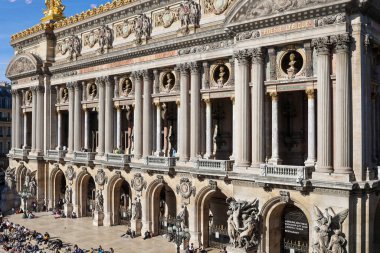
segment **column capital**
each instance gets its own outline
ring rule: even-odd
[[[99,87],[103,87],[107,82],[110,82],[110,80],[109,76],[103,76],[101,77],[97,77],[95,80],[95,84],[99,86]]]
[[[118,111],[122,110],[121,109],[121,106],[119,105],[115,105],[115,109]]]
[[[74,82],[74,89],[77,91],[79,91],[82,87],[81,83],[79,82]]]
[[[312,40],[312,47],[314,47],[317,51],[318,54],[330,54],[330,50],[331,44],[330,38],[327,36],[326,37],[322,37],[318,38]]]
[[[211,103],[211,98],[207,97],[209,98],[203,98],[203,100],[205,103],[207,105]]]
[[[162,104],[158,101],[154,101],[155,108],[156,107],[160,107],[160,104]]]
[[[70,82],[66,83],[66,86],[69,91],[75,90],[74,89],[74,88],[77,82]]]
[[[143,76],[144,81],[152,80],[153,76],[152,70],[148,69],[147,70],[143,70],[142,73],[142,78]]]
[[[265,54],[265,50],[263,48],[259,47],[260,48],[254,48],[250,50],[250,55],[252,58],[252,63],[255,64],[262,64],[264,62]]]
[[[13,95],[18,95],[19,94],[19,90],[13,89],[11,91],[12,96]]]
[[[350,48],[351,38],[349,34],[347,33],[343,33],[345,34],[340,34],[331,36],[330,39],[331,43],[334,45],[337,52],[338,53],[349,52]]]
[[[177,99],[176,101],[176,105],[179,106],[180,106],[181,102],[180,103],[180,99]]]
[[[275,91],[271,92],[269,94],[272,99],[272,101],[277,101],[278,99],[279,94]]]
[[[189,67],[191,74],[198,74],[200,72],[200,68],[201,66],[199,62],[191,62],[190,64],[189,62]]]
[[[30,88],[31,90],[34,94],[39,93],[44,93],[45,89],[44,86],[34,86]]]
[[[178,68],[181,74],[182,75],[186,75],[188,74],[189,66],[189,65],[185,63],[182,63],[176,66],[176,68]]]
[[[307,98],[310,99],[314,99],[314,96],[315,92],[314,88],[307,88],[305,91],[306,95],[307,93]]]
[[[248,64],[249,62],[250,56],[251,54],[249,49],[242,49],[244,50],[235,51],[233,57],[238,60],[238,63],[241,64]]]
[[[235,96],[231,96],[230,99],[233,105],[235,104]]]

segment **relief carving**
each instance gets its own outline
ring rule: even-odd
[[[179,9],[177,8],[170,9],[169,7],[166,7],[165,10],[154,15],[154,23],[155,27],[157,27],[164,26],[162,27],[167,28],[169,27],[175,22],[179,20]]]
[[[106,53],[107,53],[110,48],[112,48],[113,42],[113,36],[112,29],[105,25],[103,25],[97,29],[90,32],[90,34],[86,35],[84,38],[84,46],[88,46],[92,49],[97,42],[100,48],[96,51],[101,54]]]
[[[135,39],[136,44],[141,45],[145,40],[145,43],[148,38],[149,40],[152,31],[151,22],[150,18],[145,15],[147,14],[140,14],[136,19],[134,23],[134,28],[136,40]]]
[[[77,57],[81,55],[81,40],[77,36],[73,35],[71,36],[70,36],[63,41],[59,43],[58,42],[57,48],[58,52],[64,55],[67,53],[68,53],[68,57],[67,59],[71,61],[73,60],[77,60]]]
[[[136,173],[131,181],[131,185],[133,189],[134,189],[138,192],[140,192],[147,187],[147,183],[144,179],[142,175],[140,173]]]
[[[181,26],[183,30],[182,33],[187,35],[190,31],[190,27],[196,28],[199,27],[200,20],[201,14],[201,8],[199,4],[192,0],[184,0],[180,5],[179,12],[179,18],[181,22]]]
[[[25,57],[20,57],[22,58],[17,59],[10,67],[7,72],[7,76],[12,76],[18,74],[24,73],[25,72],[32,71],[36,69],[36,67],[31,60]]]
[[[318,27],[324,26],[327,25],[337,24],[346,22],[346,14],[344,13],[338,13],[340,14],[331,15],[323,17],[316,19],[315,20],[315,26]]]
[[[95,181],[98,185],[102,186],[107,182],[107,178],[103,169],[99,169],[97,172],[97,174],[95,176]]]
[[[179,193],[184,199],[188,199],[192,196],[191,195],[195,196],[196,192],[196,189],[193,185],[192,187],[192,182],[187,178],[182,178],[181,177],[180,182],[176,187],[176,191],[178,195]]]

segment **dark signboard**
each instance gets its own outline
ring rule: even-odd
[[[283,243],[283,251],[281,252],[290,253],[307,252],[308,247],[309,235],[309,227],[307,219],[305,215],[300,209],[293,205],[288,205],[290,206],[285,207],[283,213],[282,225]]]

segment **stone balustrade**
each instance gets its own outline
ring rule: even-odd
[[[283,165],[261,164],[260,166],[261,172],[261,176],[266,177],[270,177],[291,179],[295,179],[297,183],[302,183],[303,180],[311,179],[311,175],[314,170],[314,166],[301,166]]]
[[[194,168],[198,169],[209,170],[228,171],[232,171],[233,165],[234,165],[234,161],[232,160],[214,160],[202,159],[198,159],[194,164]]]
[[[10,155],[16,158],[25,159],[28,155],[30,151],[30,149],[26,149],[14,148],[10,153]]]
[[[123,165],[131,162],[131,158],[134,156],[131,154],[125,155],[127,154],[121,154],[107,153],[105,156],[105,161],[110,164],[114,164]]]
[[[67,152],[67,150],[47,150],[45,156],[47,160],[57,160],[64,159]]]
[[[95,160],[96,152],[79,152],[75,151],[73,154],[73,160],[78,161],[88,162],[91,161]]]
[[[148,156],[147,158],[146,156],[145,164],[148,165],[153,166],[168,167],[172,167],[176,166],[176,160],[179,158],[175,157],[164,157],[152,156]]]

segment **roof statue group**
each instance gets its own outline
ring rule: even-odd
[[[64,5],[63,5],[61,0],[45,0],[46,10],[44,10],[44,13],[45,17],[40,21],[45,22],[47,22],[52,20],[56,21],[64,18],[63,11],[64,13],[65,7]]]

